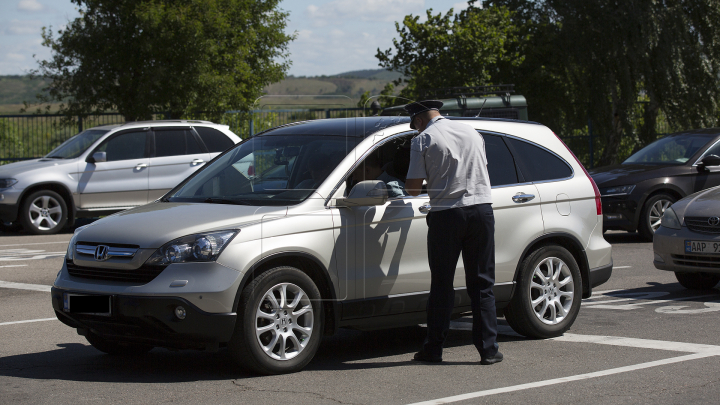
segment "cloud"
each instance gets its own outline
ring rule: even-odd
[[[5,55],[6,60],[13,62],[22,62],[26,60],[26,59],[25,55],[16,53],[9,53]]]
[[[44,9],[44,6],[41,4],[36,0],[20,0],[20,1],[17,6],[17,9],[23,11],[29,11],[33,12],[36,11],[40,11]]]
[[[370,22],[390,22],[401,21],[406,15],[414,13],[423,13],[425,4],[424,0],[334,0],[321,6],[309,5],[306,9],[306,14],[315,26],[323,26],[333,24],[345,24],[348,20],[352,20]]]
[[[41,21],[37,20],[12,20],[5,30],[4,29],[5,34],[12,35],[35,35],[39,36],[43,25]]]

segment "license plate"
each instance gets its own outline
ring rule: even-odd
[[[63,308],[64,312],[93,315],[110,316],[111,314],[111,296],[105,295],[87,295],[63,293]]]
[[[685,240],[685,253],[720,253],[720,242],[701,241]]]

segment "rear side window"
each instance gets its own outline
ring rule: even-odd
[[[172,130],[155,130],[155,157],[161,157],[172,156],[203,153],[200,146],[191,131],[187,129],[176,129]]]
[[[531,143],[512,138],[507,138],[515,152],[515,156],[517,160],[525,180],[534,182],[554,180],[567,178],[572,176],[572,169],[565,161],[552,153]]]
[[[517,170],[512,155],[503,141],[502,137],[494,135],[482,134],[485,142],[485,146],[488,163],[487,167],[490,178],[491,186],[498,186],[518,183]]]
[[[221,152],[229,148],[234,145],[234,142],[221,132],[212,128],[206,127],[194,127],[207,147],[209,152]]]

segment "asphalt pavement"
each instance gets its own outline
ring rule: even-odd
[[[610,231],[605,237],[613,246],[614,269],[612,278],[584,302],[574,326],[560,338],[533,341],[517,335],[501,320],[500,347],[506,360],[491,366],[481,366],[472,342],[469,317],[454,321],[442,364],[430,365],[409,361],[423,340],[425,329],[421,326],[373,332],[342,330],[335,336],[325,338],[314,360],[301,373],[279,376],[258,376],[247,373],[233,364],[223,349],[216,353],[156,349],[140,357],[120,357],[105,355],[91,347],[84,338],[55,319],[48,293],[61,264],[71,233],[43,237],[18,234],[0,234],[0,401],[4,403],[139,403],[358,404],[521,403],[550,404],[582,402],[592,404],[655,404],[718,403],[720,396],[720,290],[692,291],[683,289],[670,272],[658,271],[652,265],[652,244],[640,241],[637,235]]]

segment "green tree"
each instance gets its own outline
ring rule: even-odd
[[[520,40],[517,27],[513,24],[510,10],[505,7],[494,7],[480,8],[475,5],[475,0],[470,0],[467,8],[456,14],[452,8],[445,14],[434,14],[432,9],[426,10],[427,18],[426,22],[420,22],[420,16],[407,15],[401,25],[396,21],[395,26],[400,39],[393,39],[393,48],[382,51],[378,48],[376,56],[381,67],[401,73],[408,78],[395,80],[395,85],[407,83],[400,93],[401,97],[417,99],[422,90],[444,87],[467,86],[478,86],[492,83],[501,66],[507,65],[516,66],[522,62],[524,56],[511,50],[518,48],[512,45]],[[403,98],[396,98],[398,103],[404,104]]]
[[[716,125],[720,92],[720,31],[717,24],[720,19],[720,0],[625,0],[621,1],[591,0],[496,0],[484,2],[486,6],[503,6],[516,11],[513,15],[514,24],[521,27],[520,35],[525,39],[521,53],[526,56],[522,64],[502,70],[501,80],[514,80],[532,107],[533,118],[566,135],[591,120],[594,134],[603,138],[600,164],[618,163],[634,147],[645,145],[656,138],[656,122],[661,111],[673,128],[702,127]],[[637,101],[646,101],[642,109],[637,108]],[[643,122],[639,129],[633,122]]]
[[[278,8],[279,0],[71,0],[80,7],[81,16],[72,21],[54,37],[52,29],[43,29],[43,45],[51,49],[51,59],[41,61],[33,74],[50,80],[46,97],[40,96],[40,102],[62,101],[60,112],[67,115],[84,115],[114,110],[124,114],[127,120],[150,119],[153,113],[169,112],[173,119],[195,110],[222,112],[229,109],[248,110],[266,85],[283,79],[289,66],[287,45],[294,37],[285,33],[287,14]]]

